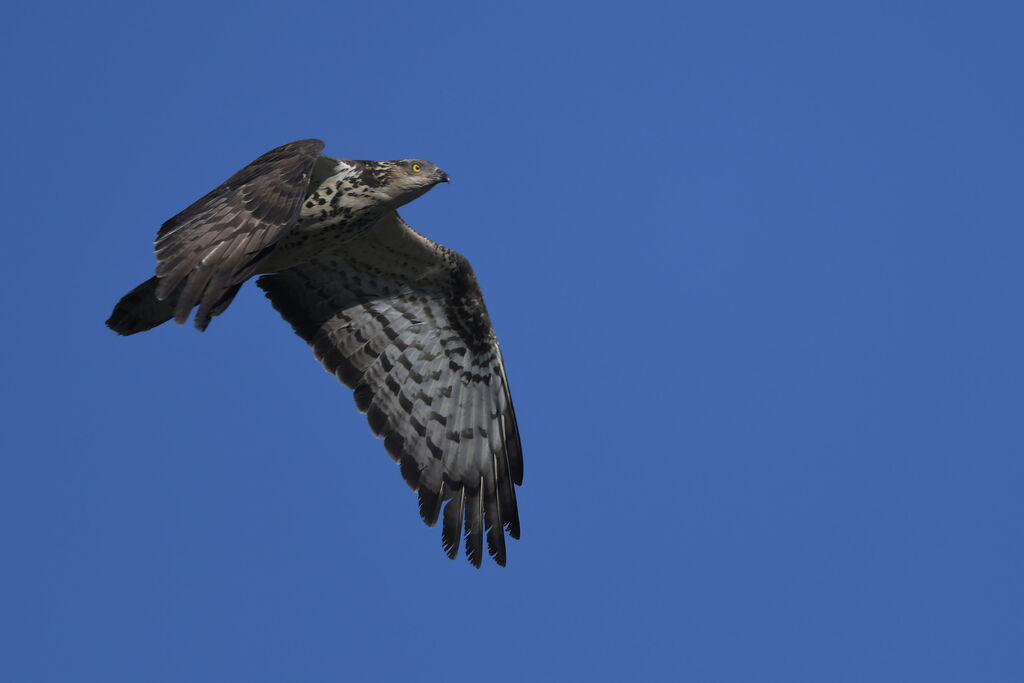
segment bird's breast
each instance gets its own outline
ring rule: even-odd
[[[362,210],[360,211],[340,211],[331,215],[323,216],[318,213],[305,213],[301,215],[299,221],[282,239],[260,267],[261,272],[276,272],[308,261],[326,251],[337,250],[339,246],[359,237],[370,229],[381,218],[382,210]]]

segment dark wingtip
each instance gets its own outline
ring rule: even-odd
[[[433,527],[436,523],[440,514],[443,497],[444,483],[436,493],[421,485],[418,491],[419,501],[419,509],[422,519],[429,527]]]
[[[484,517],[486,528],[486,540],[488,553],[499,566],[506,566],[506,555],[505,532],[500,513],[500,503],[495,492],[485,492],[484,509]]]
[[[475,490],[471,490],[466,493],[465,541],[467,559],[477,568],[481,567],[483,555],[483,543],[484,529],[482,487],[482,481]]]
[[[442,545],[449,558],[453,560],[457,557],[461,540],[463,524],[464,496],[464,489],[460,488],[448,501],[444,508],[443,514]]]

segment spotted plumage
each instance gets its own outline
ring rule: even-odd
[[[356,403],[418,496],[420,512],[428,526],[442,519],[442,544],[450,557],[456,557],[464,531],[468,560],[480,567],[484,544],[497,563],[506,564],[505,534],[520,537],[515,489],[523,477],[521,444],[501,354],[474,271],[464,257],[418,234],[395,211],[449,177],[425,160],[353,161],[322,156],[320,140],[302,140],[269,151],[162,226],[156,238],[157,274],[121,299],[106,325],[125,336],[147,330],[173,318],[181,325],[196,308],[195,324],[201,331],[228,306],[242,284],[254,274],[272,304],[310,346],[324,368],[353,390]]]

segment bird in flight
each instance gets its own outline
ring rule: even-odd
[[[274,307],[309,345],[324,368],[353,390],[356,404],[418,497],[421,516],[430,527],[442,519],[442,546],[454,560],[464,534],[468,561],[480,567],[485,535],[488,552],[500,566],[506,563],[505,533],[518,540],[520,531],[515,489],[524,477],[521,444],[502,357],[475,273],[463,256],[418,234],[395,210],[450,178],[440,168],[424,160],[356,161],[323,156],[323,142],[311,139],[288,143],[263,155],[161,226],[156,239],[157,274],[121,298],[106,324],[117,333],[130,336],[171,320],[183,325],[195,308],[194,324],[200,331],[227,308],[243,283],[254,275]]]

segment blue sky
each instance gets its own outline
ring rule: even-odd
[[[484,676],[489,680],[900,681],[1024,681],[1024,495],[1022,257],[1024,251],[1021,10],[1010,3],[728,3],[685,5],[644,3],[326,3],[22,4],[7,10],[0,32],[3,70],[1,186],[5,211],[0,519],[3,540],[0,679],[16,681],[416,680]],[[172,325],[121,339],[102,326],[116,299],[153,272],[152,240],[160,224],[268,148],[303,137],[321,137],[333,157],[430,159],[454,178],[403,211],[414,228],[468,256],[481,281],[506,359],[524,443],[526,481],[518,494],[524,535],[510,546],[508,568],[446,560],[437,530],[423,527],[412,495],[343,387],[325,373],[252,284],[205,333]]]

